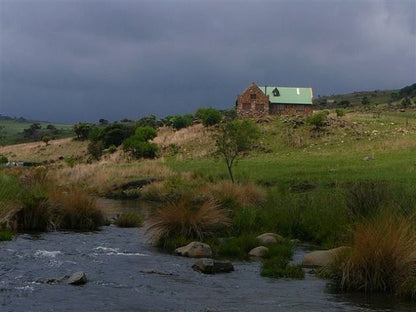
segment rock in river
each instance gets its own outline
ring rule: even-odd
[[[230,261],[222,261],[205,258],[203,258],[196,262],[192,267],[195,270],[205,274],[227,273],[234,271],[234,267]]]
[[[211,258],[212,256],[212,252],[210,246],[207,244],[199,242],[192,242],[187,245],[182,247],[177,248],[175,251],[176,254],[187,257],[196,258]]]
[[[258,240],[261,246],[267,246],[275,244],[284,240],[285,239],[281,236],[277,234],[273,233],[265,233],[258,236],[257,237]]]
[[[314,251],[309,253],[304,256],[302,262],[302,266],[315,268],[322,267],[329,265],[336,257],[339,253],[347,250],[351,247],[341,246],[343,247],[340,247],[328,250],[320,250]]]
[[[267,247],[263,246],[258,246],[260,247],[252,248],[254,249],[250,250],[249,255],[251,257],[255,257],[260,258],[264,256],[265,254],[269,249]]]
[[[87,283],[87,277],[85,273],[81,271],[80,272],[76,272],[74,273],[68,278],[67,283],[73,285],[82,285]]]

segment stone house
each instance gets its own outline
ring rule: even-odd
[[[269,115],[312,115],[312,107],[313,93],[312,88],[290,87],[266,86],[257,86],[257,84],[253,82],[242,94],[237,96],[236,107],[238,117],[243,118],[263,117]]]

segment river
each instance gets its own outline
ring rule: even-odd
[[[61,232],[44,233],[39,235],[20,234],[13,241],[0,243],[0,312],[55,311],[124,311],[145,312],[184,311],[188,312],[255,311],[415,311],[416,304],[390,299],[383,296],[375,297],[331,293],[326,286],[326,282],[307,272],[305,280],[278,280],[259,276],[260,264],[256,262],[234,262],[235,271],[227,274],[206,275],[193,271],[191,267],[195,260],[161,253],[150,245],[143,229],[130,229],[107,226],[97,232],[91,233]],[[64,284],[47,284],[39,282],[39,279],[59,278],[77,271],[85,271],[90,282],[82,286],[75,286]],[[299,247],[293,261],[298,262],[305,251]]]

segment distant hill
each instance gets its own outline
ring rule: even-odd
[[[416,102],[416,83],[401,89],[365,91],[362,91],[338,95],[320,96],[314,99],[314,105],[319,108],[351,107],[352,106],[374,106],[382,104],[389,105],[387,104],[395,105],[400,103],[402,99],[407,97]]]
[[[42,121],[42,122],[30,120],[19,116],[19,118],[0,115],[0,145],[8,145],[12,144],[39,141],[45,136],[49,136],[51,138],[63,138],[73,136],[72,125],[46,122]]]

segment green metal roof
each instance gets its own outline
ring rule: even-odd
[[[273,104],[297,104],[312,105],[312,96],[313,98],[312,88],[283,87],[269,86],[265,87],[263,86],[259,86],[260,90],[264,93],[269,96],[270,102]],[[275,89],[279,90],[277,95]]]

